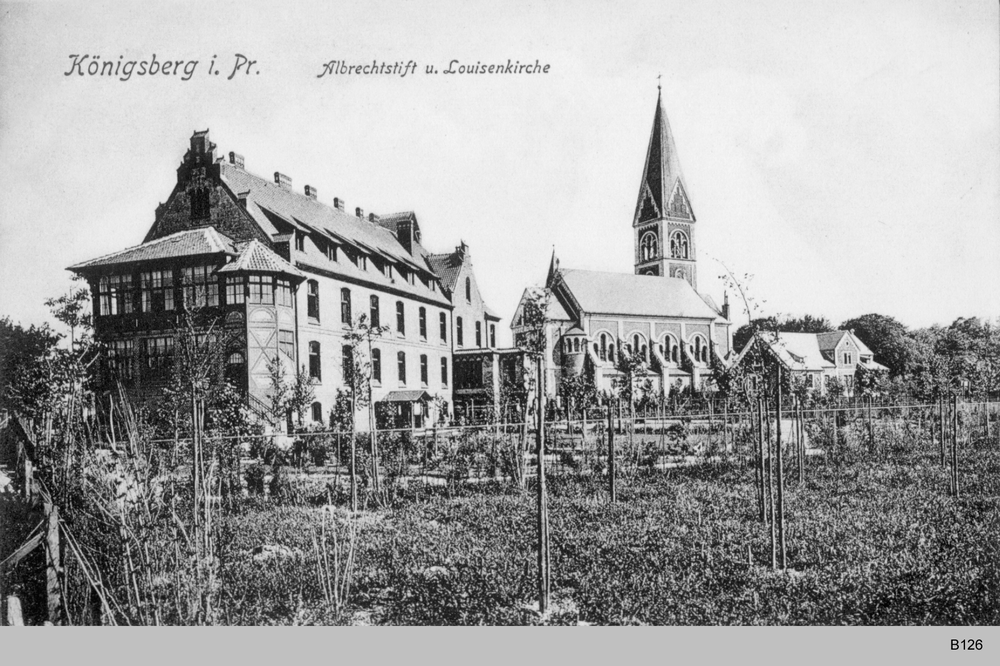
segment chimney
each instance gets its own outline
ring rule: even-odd
[[[728,292],[724,292],[724,302],[722,308],[722,317],[727,320],[729,320],[730,308],[728,294]]]
[[[290,190],[292,185],[292,179],[288,176],[279,172],[274,172],[274,182],[282,188],[286,190]]]
[[[333,201],[334,208],[342,212],[343,212],[345,207],[344,200],[336,196]]]
[[[369,213],[368,217],[370,222],[375,223],[377,223],[378,219],[379,219],[377,215],[373,213]]]
[[[356,209],[356,216],[363,219],[364,217],[364,212],[362,208],[358,207]]]
[[[464,240],[460,241],[460,245],[456,247],[456,251],[460,256],[464,258],[469,255],[468,245],[464,243]]]
[[[314,199],[317,199],[317,189],[312,186],[307,184],[304,188],[305,195]]]
[[[238,205],[245,210],[247,206],[247,201],[250,191],[246,190],[238,193],[237,195]]]
[[[240,169],[244,169],[244,157],[230,150],[229,157],[230,163],[236,167]]]

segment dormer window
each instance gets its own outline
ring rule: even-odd
[[[326,246],[326,255],[329,260],[335,262],[337,261],[337,246],[331,243]]]
[[[299,232],[295,232],[295,247],[296,251],[301,252],[305,251],[305,235]]]

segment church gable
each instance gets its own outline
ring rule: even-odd
[[[671,217],[690,220],[694,220],[693,212],[681,180],[678,178],[668,206],[668,213]]]
[[[648,184],[644,184],[642,198],[639,205],[637,218],[634,222],[639,223],[657,219],[661,217],[659,208],[656,204]]]

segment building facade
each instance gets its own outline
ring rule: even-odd
[[[107,386],[123,378],[137,398],[155,397],[170,374],[178,328],[196,314],[199,328],[225,334],[227,375],[259,411],[267,406],[274,363],[281,363],[286,375],[308,372],[315,398],[309,410],[310,420],[324,423],[338,398],[350,385],[354,359],[350,336],[366,326],[380,331],[362,355],[370,361],[373,400],[397,423],[422,425],[428,417],[437,418],[433,405],[449,410],[453,400],[454,351],[495,346],[495,316],[482,299],[464,242],[452,254],[432,255],[422,246],[420,225],[413,211],[380,216],[356,208],[350,213],[340,197],[322,204],[315,186],[305,185],[302,192],[293,191],[291,177],[275,171],[272,181],[246,171],[243,157],[231,151],[227,160],[218,156],[207,131],[194,133],[177,173],[177,183],[167,200],[157,208],[155,221],[140,245],[70,267],[89,281],[94,298],[95,336],[104,345]]]
[[[887,367],[875,361],[872,352],[852,331],[840,330],[823,333],[773,332],[757,332],[733,360],[734,366],[746,363],[754,350],[763,350],[779,361],[790,374],[793,381],[802,383],[805,387],[822,395],[827,394],[835,379],[849,398],[855,393],[855,376],[858,368],[863,367],[874,372],[888,372]]]
[[[563,378],[592,372],[597,390],[610,390],[619,376],[618,361],[623,353],[639,353],[654,391],[666,393],[684,389],[701,390],[709,386],[715,364],[728,364],[732,338],[727,298],[721,309],[710,296],[697,292],[696,218],[686,191],[674,139],[659,95],[632,225],[635,253],[633,274],[614,273],[561,268],[554,252],[544,288],[526,289],[511,324],[516,345],[533,331],[526,313],[529,303],[541,299],[547,303],[544,343],[547,369],[546,392],[556,394]]]

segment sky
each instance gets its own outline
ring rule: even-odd
[[[49,319],[43,301],[70,288],[69,265],[140,243],[176,181],[176,171],[194,131],[208,128],[220,152],[244,154],[247,169],[268,178],[276,170],[291,176],[295,190],[312,184],[326,203],[337,197],[373,213],[416,211],[427,248],[438,253],[467,242],[482,293],[508,324],[524,287],[543,283],[553,247],[564,268],[633,272],[632,222],[660,82],[694,214],[700,288],[721,303],[725,271],[738,277],[759,315],[826,315],[834,324],[871,311],[889,315],[912,327],[951,323],[956,317],[1000,315],[1000,21],[997,2],[588,2],[239,3],[0,4],[0,313],[28,325]],[[192,75],[67,76],[74,55],[113,61],[198,61]],[[319,75],[331,59],[351,64],[415,61],[416,72],[399,75]],[[508,60],[549,65],[547,74],[444,74],[450,63],[504,63]],[[229,78],[237,53],[257,62]],[[745,323],[744,305],[731,293],[736,324]]]

